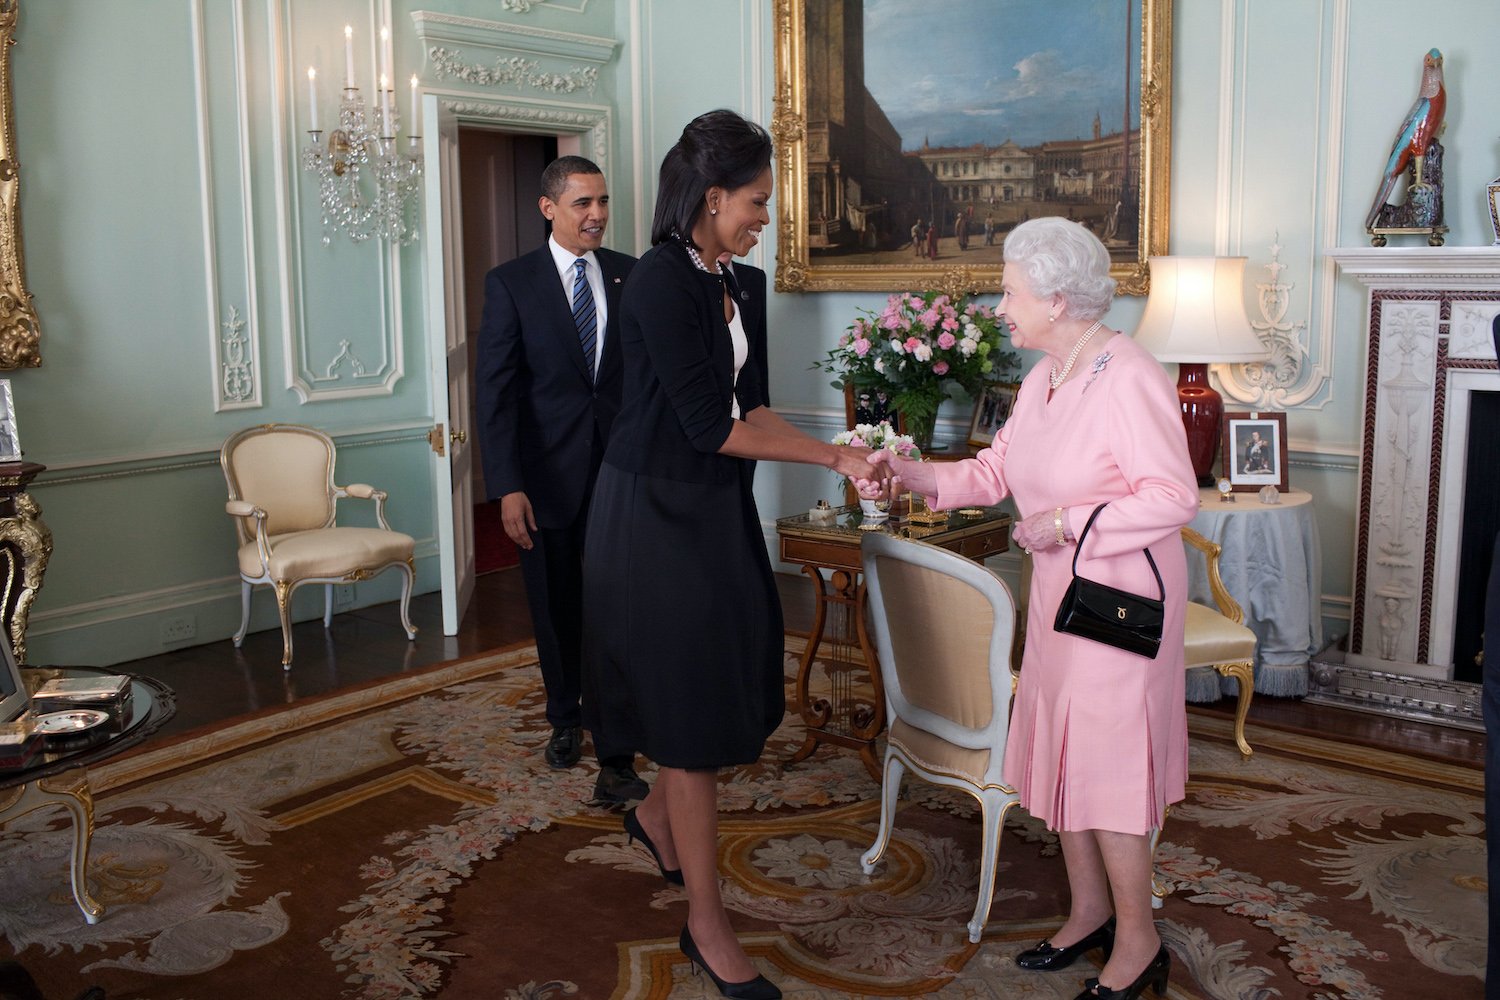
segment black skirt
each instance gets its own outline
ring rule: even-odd
[[[780,605],[751,490],[753,463],[741,460],[739,481],[717,485],[678,482],[620,470],[606,462],[600,469],[591,506],[584,560],[584,696],[614,744],[633,747],[660,765],[688,769],[709,769],[753,763],[784,716],[783,626]]]

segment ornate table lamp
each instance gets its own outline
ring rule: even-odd
[[[1270,353],[1249,324],[1244,305],[1244,257],[1163,257],[1150,257],[1151,283],[1149,297],[1134,339],[1161,361],[1179,363],[1178,391],[1193,469],[1202,485],[1211,485],[1223,409],[1221,396],[1208,382],[1207,364],[1265,360]]]

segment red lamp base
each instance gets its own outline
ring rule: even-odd
[[[1220,440],[1220,431],[1223,408],[1221,396],[1209,383],[1206,363],[1183,363],[1179,365],[1178,393],[1191,463],[1200,485],[1212,485],[1214,478],[1214,460]]]

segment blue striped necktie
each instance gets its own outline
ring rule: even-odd
[[[586,272],[586,259],[578,258],[575,262],[575,276],[572,299],[572,312],[591,380],[597,371],[595,361],[597,332],[596,309],[595,303]]]

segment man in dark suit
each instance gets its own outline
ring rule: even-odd
[[[595,800],[616,804],[644,797],[649,789],[633,770],[634,747],[613,745],[581,700],[582,565],[585,526],[594,482],[621,400],[622,370],[617,331],[620,292],[636,258],[601,248],[608,217],[608,190],[600,168],[583,157],[563,156],[544,170],[539,208],[553,226],[547,245],[493,269],[487,276],[476,376],[482,452],[487,494],[500,500],[503,526],[519,550],[547,699],[547,717],[553,731],[544,755],[549,766],[568,769],[580,759],[583,726],[591,731],[600,767]]]

